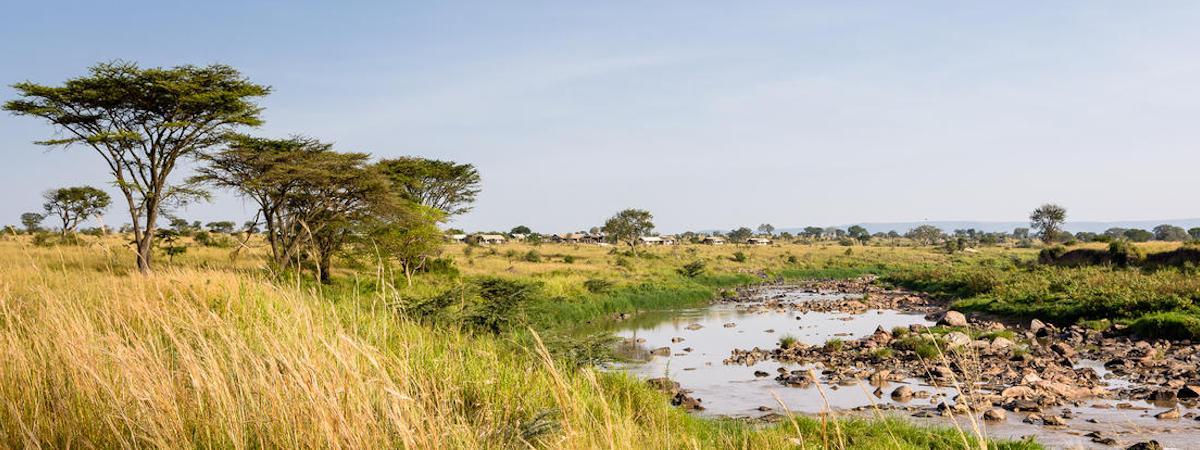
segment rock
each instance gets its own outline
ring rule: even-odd
[[[895,400],[900,401],[905,401],[910,400],[913,396],[913,392],[911,388],[907,386],[899,386],[891,393],[891,397]]]
[[[755,371],[754,374],[755,377],[766,377],[770,375],[768,372],[762,371]]]
[[[676,343],[683,342],[684,340],[684,338],[680,337],[673,337],[671,340],[672,343]]]
[[[962,313],[952,310],[946,312],[943,316],[936,324],[940,325],[958,327],[964,327],[968,325],[967,319]]]
[[[1014,342],[1008,339],[1001,336],[1002,337],[996,337],[991,343],[991,348],[996,350],[1007,349],[1012,347],[1016,344]]]
[[[756,408],[756,409],[761,412],[773,411],[773,408],[766,406],[760,406]]]
[[[1061,417],[1052,415],[1047,416],[1043,417],[1043,425],[1048,426],[1067,426],[1066,422]]]
[[[1185,385],[1178,391],[1177,396],[1178,398],[1183,399],[1200,398],[1200,386],[1194,385]]]
[[[1161,444],[1154,440],[1149,440],[1151,441],[1141,442],[1130,446],[1125,450],[1164,450],[1164,448]]]
[[[1013,386],[1003,390],[1000,395],[1006,399],[1019,398],[1026,398],[1034,396],[1034,390],[1027,386]]]
[[[1037,319],[1034,319],[1030,322],[1029,331],[1035,335],[1038,335],[1046,329],[1046,325],[1041,321]]]
[[[703,328],[703,326],[697,323],[693,323],[688,325],[685,329],[695,331]]]
[[[1118,444],[1115,438],[1109,437],[1098,437],[1100,436],[1092,438],[1092,442],[1103,445],[1108,445],[1110,446]]]
[[[944,338],[947,342],[948,348],[954,348],[968,346],[971,342],[971,338],[967,334],[960,332],[953,332],[945,334]]]
[[[1064,342],[1056,342],[1051,345],[1051,350],[1060,355],[1064,357],[1070,358],[1076,355],[1076,351],[1072,347]]]
[[[945,379],[949,379],[954,377],[954,373],[952,369],[946,366],[936,366],[931,369],[931,375],[938,378]]]
[[[682,349],[685,352],[692,352],[694,349],[691,347],[686,347]]]
[[[993,421],[1002,421],[1006,420],[1006,414],[1005,410],[998,408],[993,408],[984,412],[983,417],[984,420]]]
[[[1181,416],[1181,411],[1177,408],[1174,408],[1155,414],[1154,418],[1161,420],[1168,420],[1179,419]]]
[[[1034,424],[1042,421],[1043,419],[1041,415],[1037,413],[1029,413],[1023,420],[1024,423],[1030,424]]]
[[[670,347],[660,347],[650,351],[651,354],[657,356],[670,356],[671,352]]]
[[[737,324],[732,322],[728,323],[724,323],[723,327],[728,328],[732,328],[737,326]]]

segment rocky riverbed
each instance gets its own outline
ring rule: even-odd
[[[1031,434],[1055,448],[1127,446],[1152,439],[1183,448],[1200,436],[1200,421],[1195,421],[1200,395],[1200,346],[1187,342],[1141,341],[1118,329],[1099,331],[1073,326],[1059,328],[1036,320],[1021,324],[1007,324],[945,310],[945,305],[918,293],[884,289],[867,279],[757,289],[720,302],[707,310],[682,313],[648,328],[643,326],[619,332],[629,349],[642,349],[644,362],[623,367],[670,388],[675,403],[703,414],[778,419],[782,400],[788,410],[808,413],[901,414],[936,423],[961,420],[986,430],[990,436],[1017,438]]]

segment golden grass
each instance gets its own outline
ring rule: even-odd
[[[793,420],[789,426],[760,427],[744,423],[698,419],[671,407],[639,381],[620,375],[557,368],[544,348],[525,349],[502,338],[472,336],[413,324],[383,307],[390,298],[329,298],[318,292],[269,282],[260,273],[261,253],[230,262],[222,249],[196,249],[148,276],[131,274],[132,259],[127,250],[103,240],[81,247],[32,248],[24,239],[0,239],[0,448],[528,448],[782,448],[787,447],[892,448],[958,447],[959,436],[892,423],[887,430],[904,429],[906,437],[881,434],[872,422],[848,421],[836,425],[838,435],[810,420]],[[522,275],[561,277],[553,289],[569,296],[587,276],[614,276],[605,249],[579,247],[562,250],[581,253],[577,263],[508,263]],[[663,252],[664,260],[644,260],[637,278],[672,269],[665,261],[674,249],[654,249]],[[476,259],[470,273],[494,273],[504,258],[491,256]],[[763,248],[751,259],[772,258],[783,250]],[[724,255],[715,249],[702,251],[711,259]]]

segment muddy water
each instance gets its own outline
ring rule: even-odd
[[[747,312],[727,303],[707,307],[645,313],[617,325],[612,331],[624,340],[620,350],[631,362],[614,364],[612,369],[623,370],[643,378],[670,377],[701,399],[705,410],[696,413],[704,416],[757,417],[786,410],[810,415],[830,410],[842,415],[913,414],[904,410],[855,411],[851,409],[873,405],[926,408],[953,396],[953,392],[927,385],[916,379],[881,387],[887,393],[904,383],[917,391],[929,391],[932,397],[897,403],[886,394],[880,397],[870,394],[876,388],[865,383],[842,386],[821,383],[805,388],[783,386],[774,380],[778,369],[794,370],[810,368],[764,360],[752,366],[726,365],[722,362],[735,349],[774,348],[782,336],[790,335],[807,344],[819,345],[831,339],[856,339],[872,334],[879,325],[887,329],[915,324],[932,325],[922,315],[890,310],[870,310],[863,314],[763,311]],[[968,430],[977,425],[986,436],[997,438],[1020,438],[1031,435],[1050,448],[1115,448],[1094,443],[1085,434],[1096,430],[1117,439],[1122,446],[1154,438],[1170,448],[1200,448],[1200,422],[1188,418],[1166,422],[1152,417],[1169,405],[1097,400],[1068,408],[1074,417],[1066,428],[1050,428],[1022,423],[1023,414],[1010,412],[1005,423],[972,422],[964,416],[957,417],[958,425]],[[839,295],[785,292],[789,300],[831,299]],[[938,417],[912,419],[926,424],[954,425],[953,419]],[[1079,365],[1093,368],[1103,378],[1108,373],[1099,362],[1084,360]],[[1111,389],[1125,385],[1123,380],[1109,378]],[[669,355],[651,354],[651,350],[669,348]],[[1049,414],[1064,411],[1060,408],[1045,411]],[[781,293],[777,291],[763,294],[764,298]]]

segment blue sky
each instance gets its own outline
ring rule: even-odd
[[[1043,201],[1060,202],[1079,220],[1162,219],[1200,216],[1195,196],[1200,150],[1200,3],[1194,2],[663,2],[136,2],[21,2],[5,8],[8,18],[0,33],[0,82],[60,82],[103,60],[124,59],[157,66],[221,62],[238,68],[255,81],[273,86],[258,136],[303,134],[383,157],[413,155],[476,163],[485,181],[476,209],[452,225],[471,229],[507,229],[522,223],[544,232],[587,229],[623,207],[649,208],[662,230],[725,228],[769,222],[779,226],[932,219],[1020,220]],[[112,190],[99,157],[82,148],[48,151],[30,143],[52,135],[52,128],[33,119],[0,115],[0,150],[4,156],[0,223],[16,223],[19,213],[39,209],[41,192],[58,186],[92,184]],[[178,213],[197,220],[248,219],[254,207],[230,194]],[[107,222],[128,222],[114,206]],[[11,99],[15,92],[5,86],[0,98]]]

